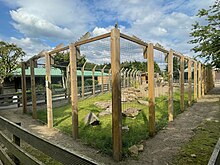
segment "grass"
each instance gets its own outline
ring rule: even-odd
[[[182,147],[180,152],[174,159],[172,164],[185,165],[207,165],[210,158],[214,148],[220,136],[220,123],[216,121],[206,121],[194,130],[195,134],[189,142]]]
[[[111,155],[112,153],[112,122],[111,115],[100,117],[100,125],[96,126],[86,126],[84,123],[84,119],[90,111],[98,115],[103,109],[99,108],[94,105],[94,102],[101,101],[106,101],[111,100],[111,96],[110,92],[105,94],[79,101],[78,105],[79,113],[78,111],[79,127],[79,136],[82,142],[98,149],[102,152]],[[122,122],[122,126],[128,125],[130,131],[122,132],[123,152],[123,156],[126,157],[128,156],[128,148],[133,145],[138,143],[142,140],[148,138],[148,107],[140,104],[136,101],[132,101],[134,102],[123,104],[122,107],[123,111],[127,107],[135,107],[142,110],[140,113],[135,119],[123,117]],[[71,105],[67,105],[59,108],[54,108],[53,112],[54,118],[54,126],[66,133],[71,134],[72,125],[71,112]],[[162,96],[155,99],[156,103],[155,111],[156,119],[156,127],[157,131],[164,127],[167,124],[168,120],[167,121],[168,116],[167,109],[168,105],[167,96]],[[179,92],[174,92],[174,117],[181,113],[179,103],[180,105],[180,96]],[[46,123],[46,111],[38,111],[38,118]],[[187,97],[187,94],[184,96]]]

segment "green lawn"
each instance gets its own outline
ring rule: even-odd
[[[99,118],[101,123],[99,126],[86,126],[84,123],[84,118],[90,111],[97,114],[103,110],[94,106],[94,102],[101,101],[106,101],[111,100],[111,96],[110,92],[105,94],[83,100],[80,100],[78,105],[79,109],[79,114],[78,112],[79,120],[79,137],[84,143],[94,147],[100,150],[104,153],[108,154],[112,154],[112,131],[111,127],[112,124],[111,115],[104,116]],[[122,133],[123,149],[123,155],[124,157],[128,156],[128,148],[133,145],[138,143],[142,140],[148,138],[148,107],[140,104],[136,101],[131,103],[127,103],[122,105],[122,110],[126,107],[136,107],[142,110],[140,113],[136,118],[137,119],[127,118],[123,117],[122,126],[128,125],[130,131]],[[53,109],[54,121],[54,126],[59,129],[66,133],[71,134],[71,106],[67,105],[62,107]],[[167,96],[162,96],[156,99],[156,127],[157,131],[164,127],[167,123],[167,115],[168,117],[167,110],[168,105],[167,102]],[[174,92],[174,117],[181,113],[179,104],[180,102],[180,97],[179,92]],[[46,123],[46,110],[42,111],[38,111],[38,118]],[[187,98],[187,93],[185,93],[185,98]]]

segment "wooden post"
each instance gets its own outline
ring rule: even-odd
[[[180,61],[180,107],[181,111],[184,111],[184,56],[181,56]]]
[[[201,64],[199,61],[198,68],[198,98],[201,98]]]
[[[202,96],[206,95],[205,94],[205,67],[206,66],[202,65]]]
[[[27,101],[26,86],[26,81],[25,66],[25,62],[22,62],[21,64],[22,68],[21,66],[22,74],[21,78],[22,88],[22,99],[23,113],[27,113]]]
[[[147,49],[147,58],[148,76],[148,90],[149,108],[149,134],[150,136],[154,136],[155,134],[155,97],[154,76],[154,53],[153,44],[151,43],[149,43]]]
[[[106,67],[106,66],[105,64],[101,71],[102,77],[102,85],[101,88],[103,94],[104,92],[104,70]]]
[[[111,32],[111,57],[112,77],[112,128],[113,148],[113,157],[115,161],[120,161],[122,157],[122,123],[121,96],[121,84],[120,65],[120,32],[118,29],[114,28]]]
[[[20,138],[15,135],[13,135],[12,139],[13,143],[14,143],[18,146],[20,146]],[[20,160],[14,155],[13,156],[13,160],[16,165],[19,164],[20,164]],[[21,126],[21,125],[20,121],[19,123],[14,123],[16,124],[20,126]]]
[[[212,88],[216,87],[215,86],[215,71],[216,70],[212,69]]]
[[[87,62],[86,61],[83,65],[83,67],[81,69],[81,74],[82,72],[81,79],[81,88],[82,94],[82,98],[84,98],[85,89],[84,86],[84,69]]]
[[[190,58],[188,61],[188,105],[191,106],[192,102],[192,69],[191,71],[192,62]]]
[[[35,61],[33,60],[31,60],[30,63],[31,79],[31,86],[32,102],[32,117],[33,119],[37,119],[37,106],[36,97],[36,93],[35,78],[34,65]]]
[[[198,83],[197,78],[197,61],[194,61],[194,100],[196,103],[197,99],[197,81]]]
[[[97,65],[95,65],[92,70],[92,82],[93,92],[93,96],[95,96],[95,69]]]
[[[205,89],[205,94],[207,94],[207,82],[208,80],[207,76],[208,78],[207,71],[207,67],[208,66],[204,65],[204,70],[205,74],[204,79],[205,83],[203,84],[205,84],[204,91]]]
[[[45,59],[46,75],[45,79],[46,81],[46,88],[47,104],[47,116],[48,128],[52,128],[53,126],[53,119],[52,104],[52,93],[51,78],[51,67],[50,63],[51,59],[50,54],[46,53],[45,55]]]
[[[126,77],[128,68],[126,68],[124,72],[123,79],[123,87],[126,88]]]
[[[74,44],[70,44],[69,46],[70,52],[70,71],[71,89],[71,96],[72,114],[72,135],[74,140],[76,140],[78,137],[78,99],[77,80],[77,74],[76,57],[76,48]]]
[[[71,101],[71,97],[70,84],[70,67],[69,64],[66,68],[67,78],[67,91],[68,99],[68,103],[72,102]]]
[[[109,86],[108,84],[109,89],[108,87],[109,93],[111,90],[111,76],[112,78],[111,73],[111,69],[109,69]]]
[[[168,81],[169,87],[168,91],[169,89],[168,96],[168,119],[169,121],[173,121],[173,52],[174,51],[170,50],[168,56]]]

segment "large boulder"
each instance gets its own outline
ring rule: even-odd
[[[94,113],[90,112],[89,115],[88,113],[84,120],[84,123],[87,125],[93,125],[91,126],[99,125],[100,124],[100,120],[99,119]]]

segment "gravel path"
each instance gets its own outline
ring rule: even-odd
[[[110,164],[131,165],[135,164],[158,165],[169,164],[173,157],[180,150],[181,146],[189,140],[194,134],[193,130],[205,120],[220,120],[220,85],[218,85],[207,95],[201,99],[191,107],[187,109],[184,113],[180,114],[174,121],[168,124],[166,128],[158,132],[156,136],[143,142],[144,146],[144,150],[137,159],[129,158],[118,163],[114,162],[111,157],[106,155],[100,154],[98,150],[91,148],[82,144],[81,140],[73,141],[71,137],[67,135],[62,133],[56,129],[49,129],[44,125],[36,120],[33,120],[29,115],[23,115],[21,109],[4,110],[0,110],[0,115],[11,120],[15,122],[21,122],[22,126],[28,130],[49,141],[64,147],[70,150],[85,154],[85,155],[105,164]]]

